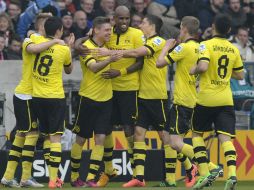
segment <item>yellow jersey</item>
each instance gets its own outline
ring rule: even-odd
[[[210,107],[219,106],[229,106],[233,105],[232,92],[230,86],[230,82],[232,71],[241,72],[243,69],[243,64],[240,55],[239,50],[226,39],[222,37],[218,36],[214,36],[212,39],[205,41],[200,44],[199,51],[199,59],[208,63],[208,70],[200,75],[200,90],[197,97],[197,103],[201,105]]]
[[[145,99],[167,99],[166,74],[167,76],[167,67],[161,68],[157,68],[156,66],[156,62],[165,44],[165,40],[159,36],[155,35],[147,39],[145,46],[147,49],[148,53],[149,54],[144,57],[144,64],[142,69],[140,72],[140,85],[138,97]]]
[[[21,80],[18,85],[15,89],[15,93],[17,94],[21,94],[32,95],[32,65],[35,55],[36,54],[31,54],[26,51],[27,46],[30,44],[35,43],[34,41],[37,39],[38,40],[43,38],[44,37],[39,34],[35,34],[37,33],[30,35],[30,38],[25,38],[23,43],[22,46],[22,56],[23,60],[22,69],[22,76]]]
[[[65,97],[63,86],[62,72],[64,66],[70,66],[71,62],[71,52],[69,46],[56,44],[46,50],[36,55],[33,62],[32,73],[32,83],[33,91],[32,96],[42,98],[57,98],[61,99]],[[49,41],[50,39],[46,38],[42,38],[44,39],[37,40],[38,43]]]
[[[135,49],[140,47],[143,46],[144,42],[144,38],[143,34],[141,30],[130,27],[129,27],[127,31],[126,32],[121,34],[117,34],[114,27],[112,30],[110,41],[106,43],[107,48],[111,49],[112,50],[124,50]],[[127,91],[138,90],[139,88],[139,73],[137,72],[132,72],[134,73],[127,74],[122,76],[122,75],[113,79],[112,80],[112,84],[113,90],[120,91]],[[114,69],[120,70],[124,68],[128,68],[128,67],[136,62],[136,58],[121,58],[121,59],[111,64],[111,68]]]
[[[106,79],[102,78],[101,74],[105,71],[109,69],[110,69],[110,65],[108,65],[100,71],[96,73],[92,72],[88,67],[92,62],[97,62],[102,61],[108,58],[109,57],[95,57],[92,55],[88,55],[85,57],[80,56],[80,61],[81,67],[83,74],[83,78],[80,85],[79,95],[82,96],[86,97],[95,101],[101,102],[106,101],[112,98],[112,88],[111,79]],[[90,49],[100,48],[99,47],[91,38],[84,43],[85,47],[86,46]]]
[[[191,108],[194,108],[196,101],[197,94],[196,89],[196,81],[195,76],[190,75],[189,72],[192,67],[197,63],[198,58],[198,54],[199,44],[196,40],[192,39],[190,39],[185,42],[180,44],[171,52],[165,57],[165,60],[170,64],[174,64],[172,63],[176,62],[176,69],[174,81],[174,85],[173,100],[174,104],[180,105]]]

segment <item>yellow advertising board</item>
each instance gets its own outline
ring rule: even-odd
[[[233,141],[236,148],[237,154],[237,172],[238,180],[254,180],[254,130],[239,131],[236,132],[236,137]],[[224,169],[224,175],[223,180],[227,179],[227,167],[226,162],[224,158],[224,154],[222,149],[218,142],[217,138],[211,138],[214,137],[210,134],[205,134],[206,143],[210,160],[216,164],[221,164]],[[147,149],[161,149],[162,144],[159,136],[156,131],[148,131],[146,137]],[[124,135],[123,131],[113,132],[114,141],[115,145],[115,149],[119,150],[123,149],[127,149],[127,142]],[[180,179],[184,177],[184,169],[180,162],[178,162],[176,171],[176,179]],[[93,139],[89,139],[84,146],[84,149],[91,149],[94,145]],[[186,143],[191,143],[191,136],[189,133],[186,137]]]

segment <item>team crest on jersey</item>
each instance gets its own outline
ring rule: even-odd
[[[162,43],[162,40],[158,38],[155,38],[153,41],[154,44],[158,46]]]
[[[199,47],[199,51],[201,52],[205,50],[206,48],[205,44],[201,44]]]
[[[183,47],[180,45],[178,45],[174,50],[178,53],[180,53],[182,51]]]

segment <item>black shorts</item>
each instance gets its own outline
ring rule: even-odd
[[[33,110],[32,104],[32,100],[22,100],[17,97],[14,94],[13,98],[14,112],[16,119],[16,123],[18,132],[22,132],[24,133],[34,131],[38,131],[37,119]]]
[[[73,127],[72,131],[81,137],[85,138],[89,138],[93,137],[93,133],[98,134],[103,134],[107,135],[111,133],[112,131],[111,119],[112,109],[112,100],[104,101],[106,102],[101,102],[95,101],[85,97],[81,96],[80,99],[78,108],[75,121]]]
[[[39,122],[39,131],[44,135],[48,135],[61,134],[63,133],[65,116],[66,105],[65,98],[64,99],[50,98],[33,98],[32,100],[35,113],[38,118]]]
[[[215,130],[216,133],[230,135],[228,136],[235,137],[235,116],[234,107],[232,106],[228,106],[208,107],[200,105],[196,105],[194,109],[194,111],[192,123],[192,129],[194,132],[201,133]],[[212,124],[214,124],[214,128],[213,130]]]
[[[191,128],[191,120],[193,113],[193,108],[189,108],[184,106],[173,104],[170,110],[169,115],[169,133],[173,135],[175,135],[186,134]]]
[[[113,91],[113,102],[112,121],[112,125],[125,125],[134,126],[136,120],[137,110],[137,91]]]
[[[156,100],[144,99],[138,98],[138,110],[137,121],[136,126],[138,126],[148,129],[149,125],[151,125],[158,131],[166,130],[167,123],[168,107],[168,102],[167,100],[163,100],[157,99]]]

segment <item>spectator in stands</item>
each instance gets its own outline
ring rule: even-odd
[[[4,12],[6,9],[6,4],[4,0],[0,0],[0,13]]]
[[[5,37],[5,46],[8,47],[8,44],[9,40],[14,33],[13,29],[13,25],[11,19],[8,14],[4,13],[1,13],[0,16],[0,31],[4,33]]]
[[[232,42],[238,49],[239,49],[242,60],[247,62],[254,61],[254,52],[253,45],[249,39],[249,29],[245,27],[240,27],[239,29],[238,27],[237,34],[233,37]]]
[[[114,26],[115,24],[115,19],[114,18],[115,12],[111,12],[107,14],[106,13],[106,17],[110,19],[111,26]]]
[[[249,13],[247,15],[247,25],[250,29],[249,36],[250,34],[250,37],[254,38],[254,0],[250,0],[250,1],[249,5],[250,9]]]
[[[64,29],[63,34],[65,33],[69,33],[68,32],[70,33],[73,32],[73,18],[71,12],[69,12],[69,11],[65,9],[66,10],[61,10],[61,18],[63,26]]]
[[[76,8],[73,2],[71,1],[73,0],[64,0],[65,5],[66,9],[72,13],[73,14],[76,10]]]
[[[226,11],[226,7],[224,1],[225,0],[210,0],[200,8],[200,10],[198,14],[198,18],[200,21],[200,27],[203,33],[208,27],[211,27],[213,20],[216,14],[225,12]]]
[[[198,12],[199,10],[200,12],[199,6],[200,8],[203,3],[203,0],[176,0],[175,2],[174,0],[174,5],[176,9],[177,13],[179,19],[181,19],[185,16],[197,16]]]
[[[74,29],[73,31],[75,36],[75,40],[76,39],[86,36],[86,35],[89,31],[90,29],[87,25],[87,16],[85,12],[82,10],[78,10],[80,11],[76,11],[74,15],[74,22],[73,29]]]
[[[4,33],[0,32],[0,60],[6,60],[7,58],[7,54],[5,50],[5,38]]]
[[[92,25],[92,21],[95,17],[94,4],[94,0],[82,0],[80,1],[81,9],[86,13],[87,17],[87,24],[91,29]]]
[[[239,27],[244,25],[247,20],[247,18],[246,14],[243,10],[240,3],[240,0],[229,0],[229,6],[227,11],[226,12],[231,18],[231,34],[236,34],[237,30]]]
[[[133,0],[133,11],[132,9],[133,13],[136,13],[146,15],[147,11],[145,1],[143,0]]]
[[[169,25],[174,26],[179,24],[180,22],[177,16],[176,10],[173,4],[174,2],[174,0],[153,0],[149,5],[147,9],[147,13],[150,14],[155,15],[159,17],[163,20],[163,23]]]
[[[139,29],[139,27],[144,17],[144,15],[139,13],[134,13],[131,17],[131,27],[133,27]]]
[[[14,28],[15,32],[16,31],[16,27],[19,17],[19,16],[21,13],[21,5],[20,1],[14,0],[16,1],[12,0],[8,6],[7,12],[9,15],[12,21]]]
[[[15,35],[10,41],[10,45],[9,43],[7,54],[8,60],[21,60],[22,58],[21,52],[22,44],[21,38],[17,35]]]
[[[106,14],[107,14],[114,11],[116,3],[115,0],[101,0],[100,2],[100,6],[95,10],[95,14],[96,18],[98,16],[106,16]]]

